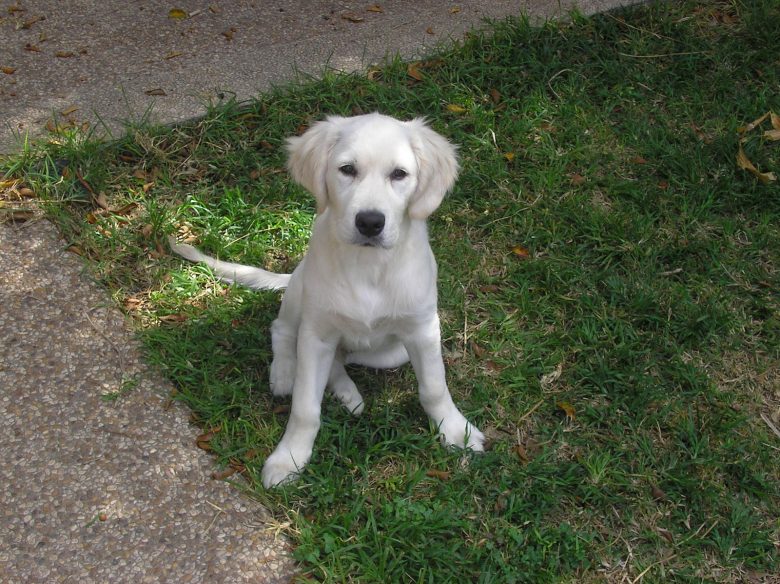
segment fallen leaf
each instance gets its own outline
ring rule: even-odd
[[[160,317],[160,320],[164,322],[185,322],[189,317],[185,314],[178,313],[180,314],[171,314]]]
[[[273,415],[274,414],[285,414],[290,413],[292,407],[288,404],[282,404],[277,406],[272,410]]]
[[[582,175],[578,173],[574,173],[571,177],[571,184],[575,186],[577,186],[581,185],[586,182],[586,178]]]
[[[84,252],[82,248],[78,245],[72,244],[66,248],[66,252],[67,251],[76,255],[80,256],[84,256]]]
[[[765,184],[776,181],[776,177],[774,173],[770,172],[764,173],[759,171],[746,156],[746,155],[740,143],[736,160],[738,167],[749,172],[759,179],[759,181]]]
[[[562,401],[556,403],[556,407],[563,412],[567,420],[570,421],[576,419],[576,415],[575,408],[571,404],[567,402]]]
[[[460,12],[461,10],[461,8],[457,6],[454,7],[450,9],[450,14],[455,14]]]
[[[227,41],[232,41],[234,36],[237,31],[236,27],[231,27],[231,28],[221,33],[221,35],[225,37]]]
[[[178,8],[173,8],[168,12],[168,17],[175,20],[183,20],[189,17],[185,10]]]
[[[662,180],[658,182],[658,188],[661,190],[667,190],[669,186],[669,185],[668,181]]]
[[[79,107],[77,106],[71,106],[60,112],[62,116],[67,116],[73,113],[79,109]]]
[[[40,48],[30,43],[26,43],[24,47],[24,50],[32,52],[40,52]]]
[[[27,187],[23,187],[18,190],[19,197],[34,197],[35,195],[34,191],[31,189]]]
[[[770,112],[771,126],[776,130],[780,130],[780,116],[779,116],[773,112]]]
[[[380,5],[377,4],[370,6],[366,9],[368,12],[379,13],[384,13],[384,10]]]
[[[126,310],[130,311],[134,311],[139,309],[143,303],[143,300],[135,296],[131,296],[124,300],[123,304]]]
[[[446,108],[449,112],[457,114],[462,114],[466,112],[468,110],[464,107],[456,104],[447,104]]]
[[[5,66],[1,66],[0,69],[4,74],[10,75],[14,73],[17,69],[16,67]]]
[[[69,58],[74,56],[76,54],[71,51],[57,51],[55,54],[56,57],[61,58]]]
[[[184,54],[180,51],[174,51],[169,53],[163,58],[167,60],[175,58]]]
[[[17,223],[22,223],[34,218],[35,214],[32,210],[22,209],[11,209],[7,210],[4,210],[0,216],[6,221]]]
[[[414,79],[418,81],[422,81],[424,79],[424,75],[420,72],[418,68],[419,64],[417,61],[413,63],[409,63],[407,67],[407,74]]]
[[[426,30],[426,33],[431,35],[435,34],[435,33],[432,27],[429,26]]]
[[[504,158],[509,162],[511,162],[515,159],[516,155],[514,152],[507,152],[503,154]]]
[[[521,444],[516,444],[512,449],[513,453],[519,458],[522,463],[528,463],[530,459],[526,450],[525,446]]]
[[[563,369],[563,363],[559,363],[554,371],[551,372],[542,376],[540,382],[543,391],[548,391],[559,378],[561,377]]]
[[[367,72],[366,76],[369,81],[375,81],[381,78],[382,70],[378,67],[370,67]]]
[[[528,249],[520,245],[516,245],[512,247],[512,253],[517,257],[521,259],[526,259],[530,257],[530,253]]]
[[[151,188],[155,184],[153,180],[152,182],[148,182],[142,185],[142,189],[144,193],[148,193]]]
[[[640,156],[636,156],[629,159],[630,163],[636,164],[643,165],[647,163],[646,159]]]
[[[210,442],[221,430],[221,426],[214,426],[205,432],[199,435],[196,439],[196,443],[197,447],[207,451],[211,450]]]
[[[223,480],[231,476],[240,470],[236,468],[231,465],[220,471],[214,471],[211,476],[215,480]]]
[[[105,193],[102,192],[98,194],[98,195],[95,199],[96,204],[100,207],[105,210],[108,210],[109,208],[108,202]]]
[[[491,100],[494,104],[498,104],[501,102],[502,98],[501,94],[497,89],[493,88],[489,92]]]
[[[663,501],[667,499],[666,493],[656,485],[651,485],[651,494],[654,500]]]
[[[341,18],[350,22],[355,23],[359,23],[364,21],[363,17],[353,13],[349,12],[348,12],[341,15]]]
[[[763,133],[763,137],[768,140],[775,141],[780,140],[780,129],[771,129],[773,130],[768,130]]]
[[[46,19],[46,17],[41,15],[42,16],[36,16],[31,18],[27,20],[22,24],[21,28],[26,30],[31,28],[33,24]]]
[[[772,114],[772,112],[767,112],[752,122],[746,125],[747,126],[742,126],[737,128],[737,132],[741,134],[747,133],[751,131],[758,126]]]
[[[142,236],[146,239],[150,239],[149,238],[152,234],[154,230],[154,228],[152,224],[146,224],[142,227],[141,232]]]
[[[151,96],[165,96],[167,95],[165,91],[161,88],[157,88],[145,91],[145,94]]]
[[[447,471],[443,471],[433,469],[426,471],[426,476],[444,481],[449,480],[451,476],[451,472]]]
[[[484,285],[479,287],[479,290],[484,293],[494,293],[500,290],[499,285],[489,284],[488,285]]]
[[[145,181],[147,180],[147,172],[140,168],[133,171],[133,177],[140,180]]]
[[[485,349],[480,346],[476,343],[472,341],[471,343],[471,347],[472,351],[477,358],[482,358],[485,354]]]
[[[673,543],[673,536],[672,534],[669,530],[659,527],[657,528],[656,528],[658,533],[665,539],[666,539],[668,543]]]

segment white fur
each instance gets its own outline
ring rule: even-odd
[[[278,317],[272,325],[273,359],[269,382],[274,395],[292,395],[291,413],[283,438],[265,463],[262,473],[264,486],[270,487],[292,480],[309,460],[320,423],[321,402],[326,384],[353,414],[360,414],[364,406],[360,393],[344,369],[345,362],[377,367],[396,367],[410,360],[418,377],[420,401],[446,444],[483,451],[483,434],[469,423],[454,404],[446,384],[437,311],[436,263],[429,245],[425,221],[455,182],[458,170],[455,147],[419,119],[403,122],[376,113],[348,118],[331,117],[314,125],[302,136],[288,139],[289,169],[293,177],[316,197],[318,212],[306,256],[291,276],[215,260],[189,246],[172,243],[172,248],[186,258],[207,263],[221,278],[257,288],[287,288]],[[381,212],[385,218],[384,229],[378,235],[366,236],[356,228],[356,214],[367,211]]]

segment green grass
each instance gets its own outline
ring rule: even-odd
[[[5,172],[45,195],[47,210],[99,279],[137,323],[149,359],[167,374],[204,428],[220,428],[210,443],[218,464],[242,468],[247,490],[288,521],[305,582],[718,582],[767,581],[780,571],[780,442],[760,416],[777,419],[780,396],[780,189],[736,167],[740,128],[770,110],[780,113],[780,6],[776,0],[660,4],[536,27],[518,19],[499,23],[417,66],[424,80],[411,79],[405,62],[391,62],[369,76],[334,74],[262,95],[250,103],[218,104],[201,120],[171,128],[138,127],[114,144],[64,134],[4,162]],[[401,117],[426,115],[437,130],[459,144],[463,170],[458,185],[429,224],[439,263],[443,338],[451,390],[464,413],[492,436],[492,450],[474,458],[442,449],[417,403],[412,371],[353,371],[369,407],[355,420],[329,397],[312,461],[296,484],[268,492],[260,487],[259,470],[283,432],[287,413],[268,393],[269,325],[278,308],[279,296],[222,285],[203,267],[184,264],[164,251],[165,233],[195,234],[202,249],[232,260],[290,271],[305,250],[314,201],[284,174],[283,138],[326,115],[377,111]],[[745,152],[761,170],[780,172],[780,148],[756,129],[746,135]],[[112,213],[99,210],[90,191],[104,194]]]

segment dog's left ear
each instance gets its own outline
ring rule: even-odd
[[[289,155],[287,166],[293,179],[314,195],[317,203],[317,213],[321,214],[328,205],[328,198],[326,180],[327,161],[330,152],[337,142],[341,123],[347,118],[333,116],[314,124],[300,136],[291,137],[287,139],[287,148]]]
[[[418,185],[408,208],[408,214],[413,219],[425,219],[438,208],[447,192],[452,188],[458,175],[459,166],[457,160],[456,147],[446,139],[426,125],[424,119],[418,118],[405,123],[411,130],[411,145],[416,155],[419,167]]]

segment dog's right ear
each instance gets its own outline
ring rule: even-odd
[[[317,203],[317,213],[321,214],[328,205],[328,197],[326,181],[327,162],[329,154],[339,138],[339,131],[341,123],[347,118],[333,116],[314,124],[300,136],[289,137],[286,144],[289,155],[287,166],[292,178],[314,195]]]

